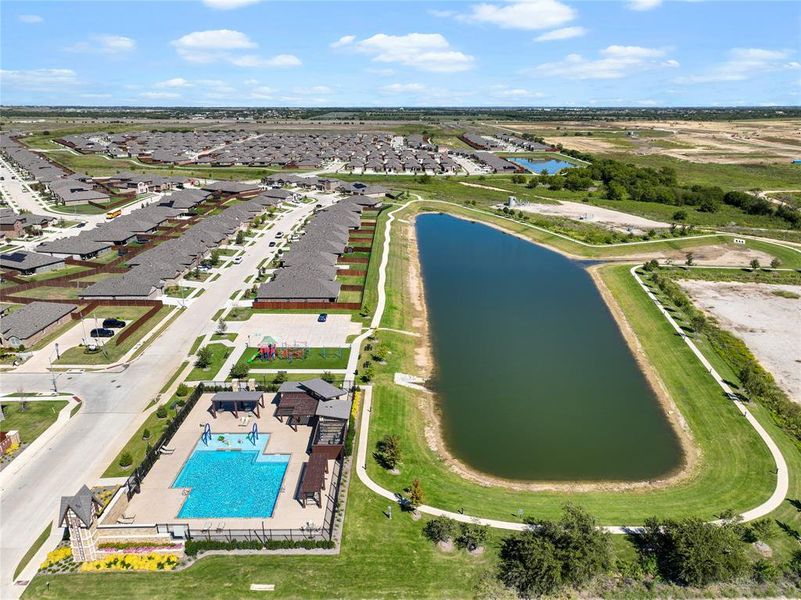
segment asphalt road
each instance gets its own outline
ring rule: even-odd
[[[75,494],[83,483],[93,484],[138,427],[137,418],[181,364],[195,339],[213,326],[211,320],[216,311],[228,302],[232,290],[238,289],[246,277],[255,272],[259,263],[277,249],[267,247],[275,232],[287,230],[312,212],[314,204],[304,204],[278,216],[274,227],[253,246],[247,248],[242,263],[223,269],[220,278],[208,285],[201,301],[192,303],[127,369],[100,373],[59,373],[56,382],[59,392],[69,391],[82,399],[84,405],[46,447],[36,454],[27,456],[23,452],[12,465],[0,473],[0,598],[16,598],[25,588],[13,585],[13,573],[21,558],[50,520],[56,518],[60,496]],[[5,394],[20,391],[49,391],[53,384],[51,374],[13,372],[0,375],[0,392]],[[13,468],[19,459],[22,468]]]

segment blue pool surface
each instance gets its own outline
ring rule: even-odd
[[[548,160],[531,160],[526,158],[516,157],[507,157],[507,160],[523,167],[533,173],[539,174],[544,170],[549,174],[555,174],[566,168],[572,168],[576,166],[570,162],[552,159]]]
[[[290,455],[264,454],[263,451],[269,439],[269,435],[261,433],[255,443],[249,439],[247,434],[223,434],[220,441],[220,434],[213,434],[207,445],[201,438],[171,487],[176,488],[192,488],[179,513],[178,518],[266,518],[272,516],[277,498],[280,492]]]

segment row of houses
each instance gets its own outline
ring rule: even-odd
[[[362,208],[376,208],[381,206],[381,199],[354,195],[324,209],[315,212],[305,225],[302,237],[291,245],[289,251],[281,257],[281,266],[275,272],[272,280],[259,286],[256,299],[260,302],[335,302],[342,286],[336,279],[338,259],[349,250],[350,231],[360,227]]]
[[[0,208],[0,239],[15,239],[23,235],[28,228],[44,228],[56,218],[49,216],[38,215],[30,213],[16,213],[12,208]]]
[[[174,284],[182,275],[196,267],[209,256],[212,250],[229,241],[254,218],[262,213],[269,207],[278,205],[280,201],[268,196],[258,196],[250,200],[225,208],[221,213],[204,218],[191,226],[179,237],[169,239],[152,248],[138,254],[127,261],[130,270],[123,274],[104,279],[82,290],[80,297],[84,299],[107,299],[116,300],[157,298],[164,286]],[[185,193],[177,192],[171,195],[180,194],[180,204],[184,206],[187,202]],[[164,206],[173,211],[183,211],[187,209]],[[168,203],[174,202],[169,196],[164,196]]]
[[[291,186],[303,189],[330,192],[336,192],[348,195],[358,195],[378,198],[391,195],[390,190],[384,186],[376,184],[370,184],[362,182],[347,182],[334,178],[311,176],[306,177],[290,173],[286,174],[275,174],[262,179],[262,184],[270,188],[279,188],[285,186]]]

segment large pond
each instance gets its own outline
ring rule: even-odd
[[[523,167],[530,172],[540,174],[544,171],[548,174],[555,174],[566,168],[572,168],[576,166],[568,161],[550,159],[548,160],[532,160],[527,158],[517,157],[508,157],[505,159]]]
[[[607,307],[583,265],[554,252],[485,226],[444,215],[427,214],[417,217],[418,246],[428,312],[435,371],[432,383],[440,405],[446,444],[455,456],[478,471],[506,478],[526,480],[642,480],[666,474],[681,464],[681,446]]]

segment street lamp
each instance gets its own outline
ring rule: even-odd
[[[57,358],[57,360],[60,359],[59,346],[59,345],[56,341],[55,346],[55,350]]]

